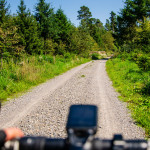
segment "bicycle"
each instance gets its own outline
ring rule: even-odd
[[[150,150],[150,141],[142,140],[143,139],[135,140],[124,140],[122,136],[123,135],[115,135],[113,139],[103,139],[95,138],[94,136],[97,131],[97,122],[98,118],[97,114],[98,110],[97,106],[93,105],[71,105],[69,113],[66,128],[68,136],[66,139],[55,139],[44,137],[33,137],[27,136],[19,139],[15,139],[11,141],[6,142],[4,147],[2,148],[5,150]]]

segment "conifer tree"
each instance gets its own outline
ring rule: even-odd
[[[49,38],[53,37],[55,35],[53,35],[55,32],[54,16],[54,13],[53,8],[50,8],[50,4],[46,3],[45,0],[39,0],[39,1],[36,6],[35,11],[36,11],[35,14],[36,20],[38,21],[39,25],[40,34],[44,39],[44,41]]]
[[[78,20],[87,20],[91,18],[92,16],[92,14],[87,6],[81,6],[79,11],[78,12],[79,15],[77,16]]]
[[[4,0],[0,0],[0,51],[1,65],[1,69],[3,66],[3,56],[6,51],[5,47],[4,49],[5,45],[3,39],[3,35],[4,31],[3,30],[7,28],[6,26],[6,22],[8,21],[6,21],[8,17],[9,13],[8,14],[9,8],[9,6],[7,6],[7,2]]]
[[[38,53],[39,52],[40,44],[38,34],[38,29],[36,20],[33,15],[32,16],[29,10],[26,10],[26,5],[24,4],[24,0],[21,0],[20,3],[20,5],[18,7],[18,12],[17,10],[18,15],[16,19],[16,23],[18,27],[18,31],[22,38],[22,45],[26,46],[25,47],[25,49],[26,53],[30,54],[34,53]]]
[[[136,30],[137,22],[138,20],[143,21],[144,17],[150,17],[150,1],[148,0],[126,0],[124,8],[121,10],[120,14],[117,18],[118,34],[118,40],[120,44],[127,43],[125,42],[129,43],[133,41],[134,41],[134,37],[136,36]]]
[[[58,36],[56,37],[58,37],[57,42],[61,41],[67,44],[69,44],[69,40],[72,27],[72,25],[70,21],[68,21],[68,20],[62,9],[58,9],[55,16],[55,19],[58,31],[56,32],[58,32]]]
[[[116,15],[112,10],[110,14],[111,14],[110,20],[111,30],[114,34],[116,32],[117,28],[117,19]]]
[[[0,0],[0,24],[3,24],[6,20],[9,14],[9,4],[7,7],[7,2],[4,0]]]
[[[111,27],[110,20],[108,19],[106,19],[105,29],[108,31],[111,31]]]

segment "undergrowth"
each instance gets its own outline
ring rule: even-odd
[[[135,121],[135,123],[139,125],[145,129],[147,137],[149,138],[150,136],[150,71],[143,71],[134,61],[126,60],[122,60],[119,58],[116,58],[108,60],[106,65],[107,71],[109,76],[113,82],[113,85],[120,94],[119,98],[124,101],[128,103],[128,106],[131,111],[133,117]]]
[[[2,102],[6,100],[11,96],[17,96],[16,93],[22,92],[26,91],[32,87],[46,81],[48,79],[50,79],[76,66],[86,62],[90,60],[88,59],[79,57],[75,55],[55,56],[56,57],[49,55],[38,55],[36,56],[24,56],[22,59],[18,60],[14,59],[16,60],[11,59],[3,60],[3,69],[0,70],[0,102]]]

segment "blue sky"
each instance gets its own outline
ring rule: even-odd
[[[123,0],[46,0],[47,3],[50,3],[53,8],[56,8],[53,10],[57,11],[57,9],[61,7],[64,11],[64,12],[71,21],[71,22],[77,26],[79,25],[79,21],[77,19],[77,15],[78,15],[77,11],[79,10],[81,6],[85,5],[85,6],[89,7],[89,8],[92,13],[92,17],[95,18],[100,19],[103,24],[105,24],[107,18],[108,19],[110,16],[110,12],[113,11],[116,13],[118,13],[119,12],[122,7],[123,9],[124,4]],[[12,14],[15,13],[16,13],[17,8],[20,2],[20,0],[6,0],[8,4],[10,4],[11,7],[10,8]],[[37,4],[38,0],[24,0],[25,4],[30,10],[30,11],[34,13],[34,9],[36,4]]]

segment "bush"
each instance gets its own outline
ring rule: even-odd
[[[96,60],[100,59],[100,55],[97,53],[93,53],[92,56],[92,60]]]
[[[148,71],[150,68],[150,57],[146,54],[140,54],[137,59],[136,63],[138,64],[139,68],[140,68],[145,71]]]
[[[143,95],[147,95],[150,96],[150,82],[146,83],[146,84],[142,89],[142,93]]]

